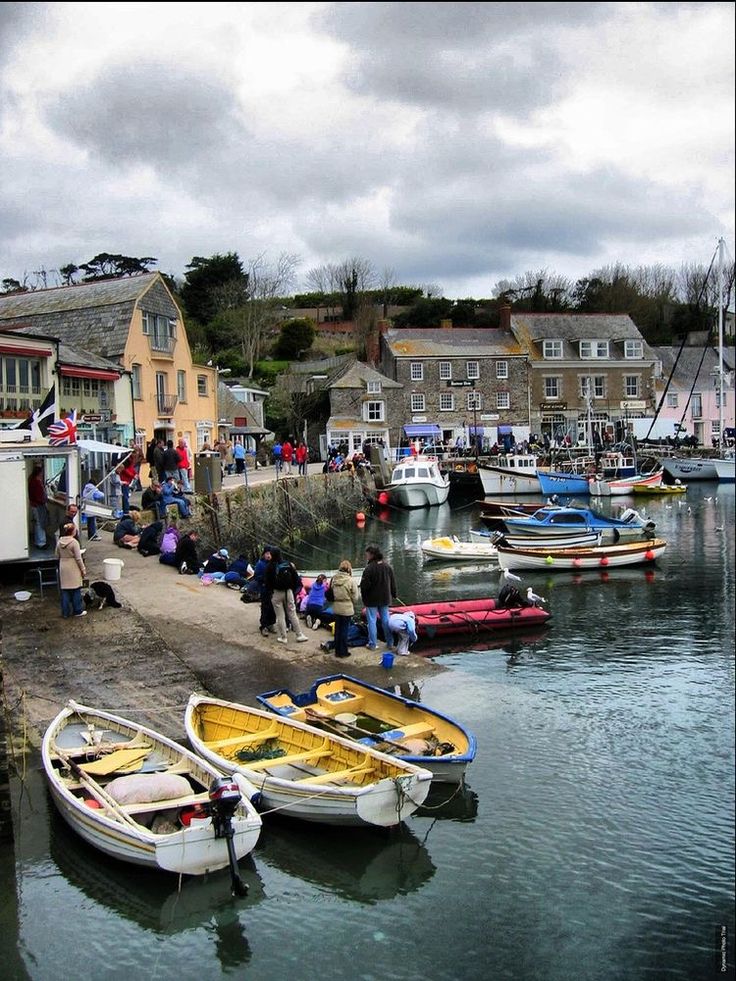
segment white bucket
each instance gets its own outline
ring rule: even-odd
[[[106,581],[116,581],[121,579],[121,572],[124,565],[123,560],[113,558],[103,559],[103,565],[104,577]]]

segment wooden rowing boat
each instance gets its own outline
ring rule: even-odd
[[[250,800],[253,790],[241,780],[237,803],[230,822],[232,837],[221,834],[209,791],[213,783],[223,778],[220,772],[188,750],[153,730],[110,713],[70,702],[49,725],[42,742],[42,759],[52,798],[62,817],[84,840],[106,854],[122,861],[184,874],[201,875],[230,865],[230,839],[236,860],[245,856],[256,846],[262,821]]]
[[[579,571],[587,569],[604,570],[628,566],[654,563],[665,551],[666,541],[658,539],[644,541],[632,542],[589,548],[546,549],[542,548],[511,548],[498,546],[498,557],[501,568],[509,570],[530,569],[542,569],[546,571]]]
[[[189,699],[185,719],[186,732],[193,748],[212,764],[228,773],[240,773],[260,791],[260,806],[266,809],[279,809],[284,816],[338,825],[366,825],[393,826],[412,814],[426,798],[432,777],[430,772],[347,739],[262,710],[195,694]]]
[[[496,545],[500,544],[509,547],[517,547],[548,548],[553,549],[575,547],[591,547],[601,544],[601,534],[595,531],[580,531],[574,528],[567,529],[562,528],[551,530],[548,534],[541,536],[524,536],[508,534],[486,530],[471,530],[469,534],[474,541],[493,541]]]
[[[283,716],[335,732],[429,770],[436,782],[457,783],[463,779],[467,765],[473,760],[476,750],[476,738],[457,721],[425,705],[346,675],[338,674],[318,679],[306,693],[295,694],[285,687],[257,695],[258,700],[266,709]]]
[[[465,542],[453,537],[446,536],[441,538],[428,539],[421,542],[421,549],[426,559],[434,559],[456,561],[476,561],[480,559],[495,560],[496,556],[496,547],[490,540]]]

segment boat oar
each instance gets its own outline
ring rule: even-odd
[[[321,714],[305,708],[305,714],[309,718],[319,722],[338,734],[345,735],[345,730],[348,729],[393,747],[399,750],[404,754],[408,752],[406,747],[400,743],[393,740],[387,739],[378,734],[362,728],[352,723],[341,723],[329,717],[326,717]]]

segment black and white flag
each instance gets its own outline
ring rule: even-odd
[[[37,439],[47,436],[49,427],[57,416],[56,409],[55,382],[51,387],[40,407],[36,408],[30,416],[25,420],[17,425],[14,429],[22,429],[31,430],[31,439]]]

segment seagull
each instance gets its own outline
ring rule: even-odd
[[[541,603],[545,603],[546,599],[540,596],[534,592],[531,586],[527,590],[527,600],[531,603],[536,606]]]
[[[712,500],[712,497],[704,497],[704,501],[709,502]]]
[[[514,574],[504,567],[501,571],[500,580],[501,584],[511,581],[516,582],[521,582],[522,578]]]

